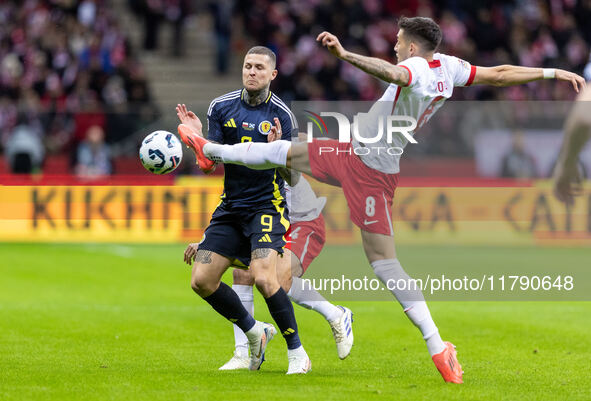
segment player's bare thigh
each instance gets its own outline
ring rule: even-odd
[[[298,143],[293,143],[290,148],[288,152],[287,157],[286,167],[311,175],[310,165],[308,151],[308,142],[300,142]]]
[[[276,270],[278,282],[287,293],[291,287],[291,279],[293,271],[293,265],[294,261],[300,262],[288,249],[285,249],[283,256],[279,256],[278,258]],[[233,271],[233,284],[250,286],[254,285],[254,277],[252,271],[249,269],[243,269],[235,268]],[[301,271],[301,264],[300,269]]]
[[[395,242],[393,236],[368,232],[368,231],[361,230],[361,234],[363,246],[367,258],[370,263],[375,261],[387,259],[392,259],[396,258]]]
[[[192,269],[191,282],[191,286],[196,293],[202,297],[207,297],[217,290],[222,276],[227,269],[231,265],[231,260],[214,252],[206,250],[199,250],[196,255],[194,264]]]
[[[277,272],[278,252],[269,248],[259,248],[252,251],[251,258],[250,269],[254,277],[256,287],[266,299],[278,291],[280,286],[277,277]]]
[[[289,257],[290,264],[290,268],[291,276],[294,277],[300,277],[303,275],[304,271],[302,264],[299,258],[294,253],[287,249],[285,251],[285,256],[283,257]]]

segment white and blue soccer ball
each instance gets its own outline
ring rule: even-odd
[[[142,142],[139,152],[139,156],[142,164],[147,170],[155,174],[166,174],[176,170],[182,159],[182,148],[180,140],[173,134],[167,131],[159,130],[148,135]]]

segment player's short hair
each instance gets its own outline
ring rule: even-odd
[[[247,55],[250,54],[259,54],[266,55],[270,58],[272,68],[275,69],[276,63],[276,56],[274,52],[270,49],[268,47],[262,46],[255,46],[248,50]]]
[[[441,42],[442,38],[442,33],[438,24],[430,18],[424,17],[401,17],[398,22],[398,26],[400,29],[404,29],[404,34],[412,40],[418,41],[420,46],[424,48],[424,50],[431,51],[435,51]]]

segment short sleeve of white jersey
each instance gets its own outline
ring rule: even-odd
[[[454,86],[458,86],[461,87],[466,86],[470,86],[473,82],[476,71],[476,67],[472,65],[466,61],[456,57],[442,54],[439,54],[441,62],[445,63],[446,69],[450,72],[453,79]]]
[[[421,79],[427,75],[429,70],[429,66],[427,62],[424,58],[420,57],[411,57],[396,65],[402,67],[408,70],[409,74],[409,83],[405,86],[411,88],[417,85]]]

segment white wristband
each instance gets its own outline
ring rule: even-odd
[[[554,79],[556,74],[556,69],[552,68],[544,68],[542,69],[543,75],[543,79]]]

